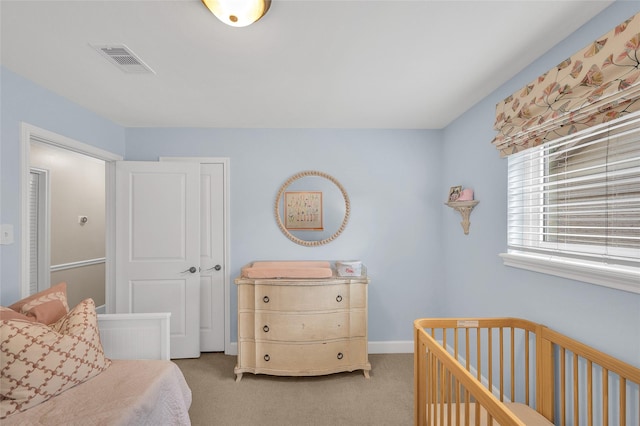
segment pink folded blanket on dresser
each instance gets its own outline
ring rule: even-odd
[[[249,266],[242,268],[242,276],[246,278],[330,278],[333,274],[329,261],[259,261],[253,263]]]

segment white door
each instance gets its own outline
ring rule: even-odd
[[[171,358],[194,358],[200,355],[199,323],[200,263],[200,168],[199,164],[172,162],[116,162],[116,231],[115,312],[123,313],[170,312]]]
[[[188,161],[200,164],[201,181],[200,224],[200,252],[201,256],[200,301],[200,351],[204,352],[225,351],[225,333],[227,322],[225,309],[228,274],[226,268],[227,262],[226,219],[227,204],[228,172],[228,160],[224,158],[190,157],[161,157],[160,161]]]
[[[202,272],[200,280],[201,284],[200,329],[200,348],[202,352],[217,351],[224,351],[225,347],[225,309],[224,279],[225,275],[224,246],[224,164],[220,163],[211,164],[202,162],[201,167],[201,237],[200,248]]]

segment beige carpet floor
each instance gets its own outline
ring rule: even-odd
[[[244,374],[241,382],[235,382],[233,371],[237,357],[216,353],[203,353],[199,359],[174,360],[182,371],[193,393],[193,400],[190,410],[192,425],[225,425],[242,426],[246,425],[311,426],[330,425],[334,426],[351,425],[413,425],[413,354],[375,354],[369,356],[372,369],[369,380],[359,371],[312,377],[279,377],[263,375]]]

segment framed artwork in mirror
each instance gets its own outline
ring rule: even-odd
[[[285,228],[289,230],[303,230],[324,231],[323,218],[322,195],[322,191],[290,191],[284,193]]]

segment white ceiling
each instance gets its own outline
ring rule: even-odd
[[[129,127],[304,128],[380,128],[435,129],[444,127],[613,2],[609,1],[486,1],[382,0],[274,0],[268,13],[258,22],[246,28],[228,27],[217,20],[199,0],[152,1],[20,1],[0,0],[2,66],[121,125]],[[89,44],[124,44],[154,70],[155,74],[125,74],[98,54]]]

